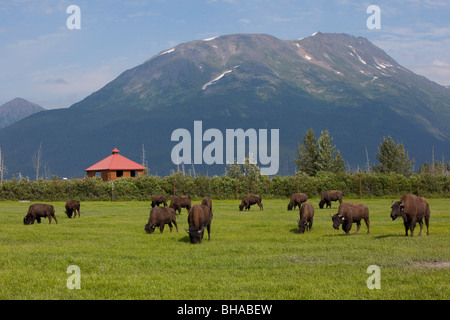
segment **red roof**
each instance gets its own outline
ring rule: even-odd
[[[143,170],[147,168],[119,154],[119,149],[114,148],[111,155],[95,164],[84,170],[87,171],[93,171],[114,170]]]

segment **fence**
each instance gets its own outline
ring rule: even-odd
[[[193,199],[199,199],[205,196],[209,196],[213,199],[235,199],[249,193],[259,194],[264,198],[287,198],[295,192],[304,192],[310,197],[318,197],[322,191],[335,189],[343,191],[345,197],[376,197],[397,198],[407,192],[426,197],[450,197],[450,176],[421,174],[408,177],[395,174],[370,174],[366,173],[340,174],[323,173],[313,177],[303,174],[298,174],[294,176],[260,176],[255,179],[250,179],[244,176],[235,179],[228,176],[216,176],[210,177],[198,175],[193,177],[189,175],[177,174],[163,177],[155,176],[144,176],[133,179],[125,178],[113,181],[104,182],[98,177],[86,178],[78,180],[42,180],[32,181],[25,179],[18,181],[14,179],[5,181],[0,186],[0,200],[60,201],[64,201],[71,198],[83,201],[124,201],[128,200],[149,201],[152,195],[161,194],[170,197],[174,195],[188,195]]]

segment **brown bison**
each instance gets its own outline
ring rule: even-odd
[[[350,235],[349,232],[352,226],[353,222],[357,222],[357,228],[354,234],[357,234],[361,226],[361,221],[363,218],[367,227],[367,234],[371,233],[370,232],[369,210],[364,204],[356,203],[341,203],[339,207],[338,211],[335,215],[331,216],[333,222],[333,226],[335,229],[339,229],[339,225],[342,224],[342,228],[346,235]]]
[[[212,212],[208,206],[199,204],[195,204],[189,211],[188,220],[189,229],[184,229],[189,235],[191,244],[196,244],[198,243],[201,245],[204,233],[204,229],[206,226],[208,233],[208,241],[210,241],[210,232],[212,217],[213,217]]]
[[[158,206],[152,209],[151,209],[149,218],[148,222],[144,228],[147,233],[152,234],[157,226],[158,228],[159,226],[161,234],[163,232],[165,224],[168,224],[170,228],[170,232],[172,232],[172,222],[175,226],[178,233],[178,229],[176,219],[176,214],[174,208],[162,207]]]
[[[74,213],[74,218],[76,218],[77,212],[79,217],[80,217],[80,202],[76,200],[67,200],[65,206],[65,212],[67,216],[69,219],[73,217],[72,216]]]
[[[246,210],[250,210],[250,206],[256,204],[258,204],[261,212],[263,209],[263,204],[261,203],[262,199],[261,196],[257,195],[250,194],[243,197],[240,205],[239,206],[240,211]]]
[[[166,206],[167,208],[167,200],[166,196],[160,195],[154,195],[156,196],[152,196],[152,200],[151,207],[154,208],[156,206],[160,206],[158,205],[163,204],[165,208]]]
[[[302,234],[305,232],[305,229],[311,231],[312,226],[313,222],[314,212],[314,208],[312,204],[308,202],[305,202],[301,205],[300,210],[300,219],[296,221],[298,222],[299,233]]]
[[[186,208],[189,211],[191,208],[191,199],[187,196],[175,196],[171,201],[169,207],[175,209],[173,210],[178,211],[178,214],[181,214],[181,210],[182,208]]]
[[[321,199],[319,203],[319,206],[322,210],[325,203],[326,204],[326,208],[331,208],[331,201],[339,201],[340,204],[342,204],[342,198],[343,194],[342,191],[336,190],[327,190],[329,191],[324,191],[321,195]]]
[[[49,225],[51,223],[52,216],[53,217],[57,225],[58,223],[55,215],[55,211],[53,206],[52,205],[44,204],[33,204],[28,207],[30,208],[29,209],[27,215],[25,216],[23,221],[25,225],[35,224],[34,223],[35,219],[38,223],[41,223],[41,217],[46,218],[48,217],[49,221]]]
[[[308,197],[306,194],[302,193],[296,193],[290,196],[290,202],[287,207],[288,211],[295,210],[298,205],[299,209],[302,203],[307,201]]]
[[[419,236],[421,236],[423,225],[422,219],[424,218],[427,229],[427,235],[429,235],[429,228],[430,210],[429,205],[426,199],[421,197],[418,197],[412,194],[406,194],[402,197],[401,201],[393,203],[392,207],[391,216],[392,220],[395,220],[398,216],[402,216],[404,221],[405,231],[405,236],[408,236],[408,228],[410,231],[410,236],[413,237],[413,233],[416,223],[418,222],[420,226]]]
[[[204,205],[208,206],[212,212],[212,200],[208,197],[204,197],[202,200],[201,204]]]

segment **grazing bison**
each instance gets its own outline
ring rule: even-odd
[[[35,219],[38,223],[41,223],[41,217],[47,218],[48,216],[49,222],[50,225],[51,223],[52,216],[53,217],[57,225],[58,223],[55,214],[54,208],[52,205],[44,204],[33,204],[28,207],[30,208],[29,209],[27,215],[25,216],[23,220],[25,225],[34,224]]]
[[[74,213],[74,218],[76,218],[77,212],[79,217],[80,217],[80,202],[76,200],[67,200],[65,206],[65,212],[67,216],[69,219],[73,217],[72,216]]]
[[[198,243],[201,245],[204,233],[204,229],[206,226],[208,233],[208,241],[210,241],[210,232],[212,217],[213,217],[212,212],[208,206],[199,204],[195,204],[189,211],[188,220],[189,229],[184,229],[189,235],[191,244],[196,244]]]
[[[150,234],[154,233],[155,228],[159,226],[161,234],[163,232],[165,224],[168,224],[170,228],[170,232],[172,232],[172,222],[175,226],[178,233],[178,229],[176,219],[176,214],[174,208],[164,207],[160,207],[158,206],[152,209],[151,209],[149,218],[148,222],[145,226],[145,231]]]
[[[350,235],[349,232],[352,226],[353,222],[357,222],[357,228],[354,234],[357,234],[361,226],[361,220],[364,219],[367,227],[367,234],[371,233],[370,232],[369,210],[364,204],[356,203],[341,203],[339,207],[338,211],[335,215],[331,216],[333,222],[333,226],[335,229],[339,229],[339,225],[342,224],[342,228],[346,233],[346,235]]]
[[[187,196],[175,196],[171,201],[170,205],[169,207],[175,209],[173,210],[178,211],[178,214],[181,214],[181,210],[182,208],[186,208],[189,211],[191,208],[191,199]]]
[[[154,195],[156,196],[152,196],[152,201],[151,205],[153,209],[156,206],[160,206],[158,205],[163,204],[165,208],[166,206],[167,208],[167,200],[166,196],[160,195]]]
[[[204,205],[208,206],[212,212],[212,200],[208,197],[204,197],[202,200],[201,204]]]
[[[298,207],[299,205],[299,209],[302,203],[307,201],[308,197],[306,194],[302,193],[296,193],[290,196],[290,202],[287,207],[288,211],[295,210],[297,205]]]
[[[305,232],[305,229],[311,231],[312,226],[313,222],[314,212],[314,208],[312,204],[308,202],[305,202],[301,205],[300,210],[300,219],[296,221],[298,222],[299,233],[302,234]]]
[[[326,204],[326,208],[331,208],[331,201],[339,201],[340,204],[342,204],[342,198],[343,194],[342,191],[336,190],[327,190],[329,191],[324,191],[321,195],[321,199],[319,203],[319,206],[322,210],[325,203]]]
[[[240,211],[243,211],[244,207],[246,210],[250,210],[250,206],[256,204],[260,207],[260,211],[264,210],[263,209],[263,206],[261,202],[262,201],[261,196],[257,195],[250,194],[243,197],[240,205],[239,206]]]
[[[423,225],[422,219],[424,218],[426,223],[427,231],[427,235],[429,235],[429,226],[430,210],[429,205],[426,199],[421,197],[418,197],[412,194],[406,194],[402,197],[401,201],[393,203],[392,207],[391,216],[392,220],[395,220],[398,216],[402,216],[404,221],[405,231],[405,236],[408,236],[408,228],[410,231],[410,236],[413,237],[413,233],[416,223],[418,222],[420,226],[419,236],[421,236]]]

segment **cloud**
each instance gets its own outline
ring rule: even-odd
[[[59,78],[55,79],[48,79],[44,82],[48,84],[62,85],[66,85],[70,84],[64,79],[62,78]]]

